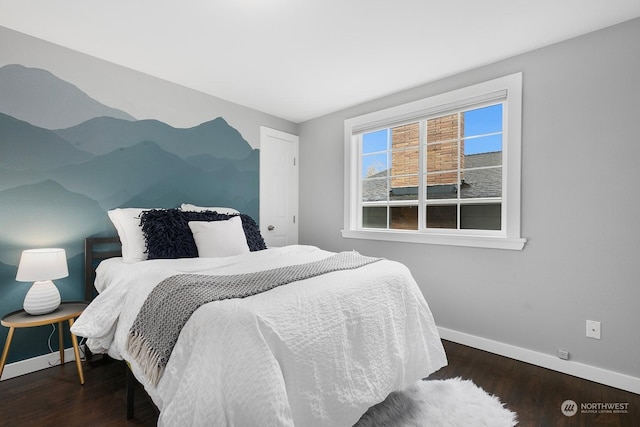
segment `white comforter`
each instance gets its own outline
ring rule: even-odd
[[[352,426],[369,407],[383,400],[391,391],[404,388],[446,364],[446,358],[428,305],[407,268],[402,264],[385,260],[353,270],[335,272],[293,283],[248,298],[212,302],[199,308],[183,328],[164,373],[156,387],[150,385],[134,362],[131,368],[160,410],[159,425],[170,426],[325,426],[329,427]],[[144,261],[126,265],[118,258],[103,261],[97,271],[96,286],[101,293],[72,326],[74,334],[88,338],[87,344],[94,352],[107,353],[115,358],[131,361],[126,348],[126,337],[139,309],[152,288],[164,278],[181,273],[230,274],[267,269],[319,260],[333,254],[310,246],[287,246],[234,257]]]

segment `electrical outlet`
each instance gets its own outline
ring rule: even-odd
[[[560,359],[564,360],[568,360],[569,358],[569,353],[567,350],[559,349],[558,350],[557,354]]]
[[[601,339],[601,324],[599,321],[587,320],[586,323],[586,336],[592,338],[597,339]]]

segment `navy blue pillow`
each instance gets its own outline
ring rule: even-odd
[[[256,251],[266,249],[266,245],[255,221],[249,216],[245,214],[222,214],[215,211],[203,211],[199,212],[189,211],[183,211],[179,209],[163,209],[143,211],[141,215],[141,227],[145,237],[148,259],[166,259],[198,257],[197,247],[191,231],[188,225],[188,221],[216,221],[227,220],[235,216],[240,216],[247,241],[250,251]]]

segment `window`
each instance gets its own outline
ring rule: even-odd
[[[522,249],[526,241],[520,237],[520,188],[521,100],[522,75],[520,73],[351,119],[345,120],[345,166],[346,186],[344,237],[514,249]]]

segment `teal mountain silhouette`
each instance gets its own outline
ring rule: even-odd
[[[34,126],[29,123],[4,114],[0,113],[0,168],[6,168],[16,170],[29,170],[54,168],[66,165],[84,162],[93,156],[89,153],[79,149],[50,130]]]
[[[113,229],[109,222],[104,210],[93,200],[86,196],[69,191],[59,184],[50,180],[33,184],[20,186],[0,192],[0,241],[10,246],[16,246],[24,248],[41,247],[51,245],[60,245],[71,242],[80,242],[87,236],[108,231]]]
[[[254,149],[247,157],[237,160],[233,160],[220,158],[207,154],[189,157],[184,159],[189,163],[204,170],[214,170],[223,168],[226,163],[232,161],[235,167],[240,171],[255,171],[259,164],[259,149]]]
[[[120,148],[102,156],[98,156],[82,164],[66,166],[52,171],[47,171],[47,177],[56,181],[71,191],[83,194],[98,202],[106,210],[121,206],[140,207],[173,207],[189,201],[191,203],[208,201],[209,206],[212,201],[228,203],[235,200],[240,205],[232,204],[237,209],[246,206],[254,199],[258,199],[258,154],[251,153],[247,159],[215,159],[215,168],[205,170],[171,153],[166,152],[154,141],[144,141],[130,147]],[[253,159],[253,167],[247,164]],[[255,211],[247,214],[258,215]],[[240,169],[235,163],[242,165]]]
[[[105,154],[118,148],[131,146],[143,141],[154,141],[164,150],[184,158],[197,155],[208,154],[212,156],[236,159],[242,159],[251,154],[252,148],[236,129],[230,126],[224,119],[220,117],[191,128],[176,128],[156,120],[148,120],[130,121],[106,117],[98,117],[71,128],[55,130],[56,134],[68,141],[78,148],[96,155]]]
[[[3,284],[0,288],[0,300],[3,304],[3,308],[6,312],[2,314],[22,308],[24,298],[30,286],[30,283],[20,283],[15,280],[17,270],[17,266],[21,251],[26,248],[7,248],[0,245],[0,259],[3,259],[3,255],[9,256],[15,260],[15,265],[10,264],[0,261],[0,278]],[[4,250],[14,252],[12,253],[3,253]],[[9,354],[13,354],[13,345],[12,350]]]
[[[0,67],[0,112],[28,122],[34,125],[48,129],[54,129],[67,128],[84,122],[92,118],[106,116],[129,120],[136,119],[125,112],[105,105],[90,97],[76,86],[55,76],[49,71],[37,68],[30,68],[16,64],[10,64]]]
[[[14,276],[14,279],[17,271],[17,265],[11,265],[3,263],[4,262],[0,261],[0,277],[10,276]],[[16,264],[19,262],[16,259]],[[18,260],[19,258],[19,254],[17,258]],[[0,259],[2,259],[1,256]]]

